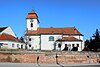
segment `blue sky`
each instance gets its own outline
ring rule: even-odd
[[[34,7],[34,9],[37,14],[39,18],[40,23],[40,27],[52,27],[50,26],[57,27],[74,27],[74,26],[84,35],[84,39],[89,39],[92,34],[94,34],[96,28],[98,28],[100,31],[100,0],[0,0],[0,26],[11,26],[11,27],[14,31],[18,37],[23,36],[26,29],[26,17],[29,11],[30,12]]]

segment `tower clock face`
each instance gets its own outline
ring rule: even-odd
[[[31,19],[30,18],[30,22],[33,22],[35,20]]]

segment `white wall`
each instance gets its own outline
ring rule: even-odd
[[[78,39],[83,40],[83,36],[79,35],[81,36],[78,35],[77,36],[73,36]]]
[[[38,26],[39,28],[38,20],[37,19],[33,19],[33,22],[30,22],[31,19],[27,19],[27,29],[30,30],[37,30]],[[31,27],[31,23],[33,23],[33,27]]]
[[[23,45],[23,49],[25,49],[25,45],[26,44],[17,42],[9,41],[0,41],[0,43],[4,43],[3,44],[1,47],[1,48],[12,49],[17,49],[21,48],[21,45]],[[14,47],[12,47],[12,44],[14,44]],[[17,44],[19,44],[19,46],[17,48]]]
[[[28,46],[29,49],[33,49],[36,50],[40,49],[40,36],[29,36],[28,39],[31,38],[31,42],[30,40],[29,43],[31,46],[31,47]]]
[[[66,45],[70,44],[71,46],[71,50],[73,48],[72,45],[73,44],[75,44],[76,47],[78,43],[79,44],[78,51],[82,51],[82,45],[81,41],[63,41],[61,44],[61,49],[62,51],[65,47],[65,44],[68,44]],[[56,45],[56,50],[59,50],[58,45],[60,42],[57,42]]]
[[[41,49],[42,50],[52,50],[56,48],[54,47],[58,48],[58,47],[54,45],[58,45],[54,42],[60,38],[62,38],[62,35],[34,35],[32,36],[26,36],[28,44],[27,47],[28,45],[28,49],[32,49],[33,48],[35,50]],[[84,41],[80,42],[82,41],[65,41],[61,43],[63,44],[62,45],[61,50],[63,50],[65,46],[65,44],[72,44],[70,45],[75,44],[79,44],[78,51],[81,51],[84,47]],[[54,41],[49,41],[49,37],[52,36],[54,36]],[[32,45],[33,46],[29,47],[30,43]],[[29,38],[31,38],[31,41],[29,41]],[[80,36],[76,36],[74,37],[78,37]],[[72,46],[71,47],[72,49]]]
[[[41,35],[41,50],[53,50],[54,48],[55,41],[60,37],[62,36],[60,35]],[[49,41],[49,37],[52,36],[54,36],[54,41]]]
[[[3,32],[2,30],[1,34],[4,33],[9,34],[15,37],[16,37],[16,36],[11,28],[12,27],[10,27],[6,28]]]

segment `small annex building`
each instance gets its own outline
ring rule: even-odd
[[[27,49],[40,50],[59,50],[74,51],[82,51],[83,47],[84,49],[84,44],[83,35],[74,27],[57,28],[52,27],[48,28],[43,28],[39,27],[39,23],[40,23],[37,15],[34,11],[33,9],[30,13],[29,12],[26,18],[26,22],[27,28],[25,34],[25,39],[24,37],[27,47],[29,48]]]
[[[25,44],[23,43],[22,42],[22,41],[18,39],[11,28],[12,27],[0,27],[0,49],[20,49],[20,48],[24,49],[25,48]]]

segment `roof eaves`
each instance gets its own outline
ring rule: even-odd
[[[6,28],[9,28],[7,27],[0,27],[0,32],[4,31]]]
[[[55,40],[58,41],[83,41],[81,40]]]

